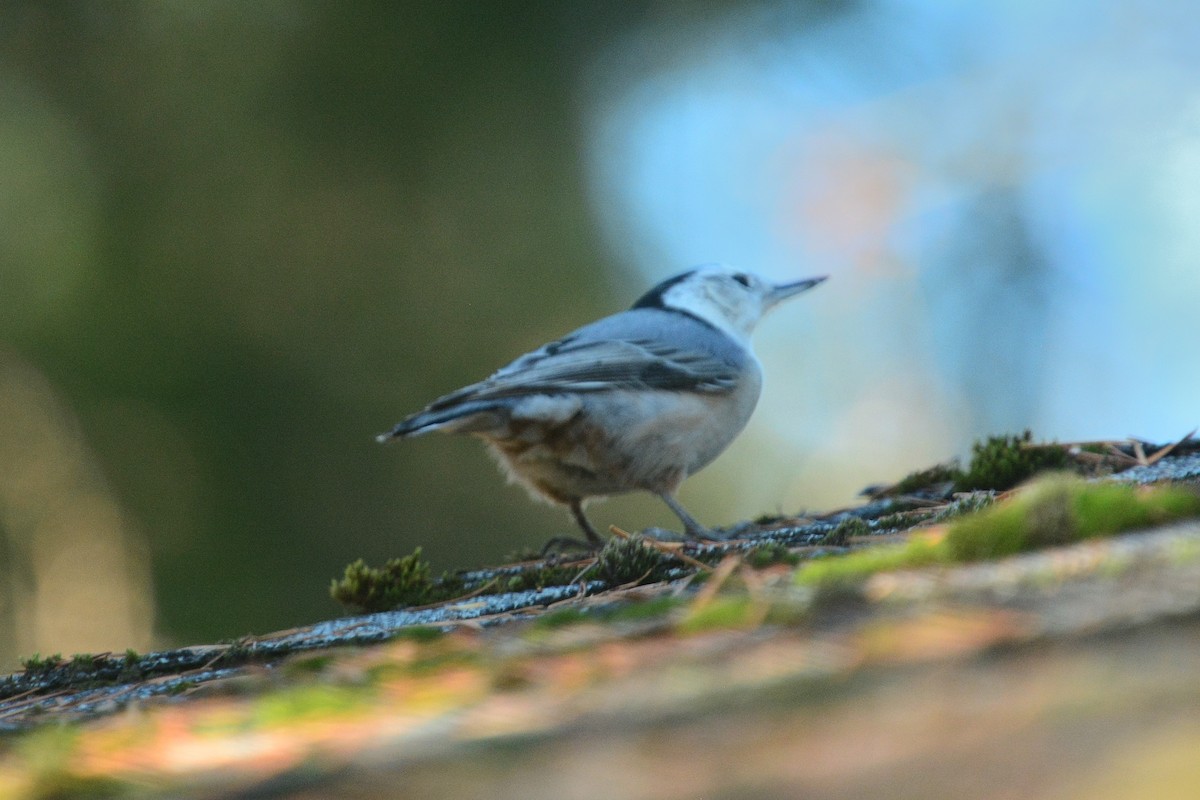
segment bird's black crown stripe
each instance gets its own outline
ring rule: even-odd
[[[663,296],[671,287],[692,276],[695,272],[686,272],[665,280],[654,287],[635,302],[631,309],[653,309],[688,317],[710,328],[717,330],[716,326],[711,322],[689,311],[679,308],[666,306],[663,302]]]
[[[632,308],[651,308],[669,310],[663,303],[663,296],[670,288],[691,276],[694,273],[689,271],[664,280],[650,290],[635,302]]]

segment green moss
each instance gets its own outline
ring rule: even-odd
[[[217,643],[225,648],[220,655],[216,663],[220,663],[224,666],[230,666],[247,662],[253,657],[253,642],[251,637],[247,636],[236,639],[229,639],[223,640]]]
[[[947,484],[957,485],[965,475],[956,460],[922,470],[911,473],[902,479],[889,490],[888,494],[912,494],[925,489],[941,487]]]
[[[1076,499],[1074,509],[1079,521],[1079,526],[1082,536],[1087,537],[1112,534],[1127,530],[1158,525],[1176,520],[1200,516],[1200,496],[1185,488],[1168,486],[1147,491],[1121,484],[1097,484],[1104,490],[1082,493]]]
[[[679,562],[647,544],[640,535],[634,535],[627,538],[614,537],[609,540],[597,555],[596,568],[597,574],[610,585],[617,586],[636,582],[651,581],[665,577],[666,570]]]
[[[126,682],[130,682],[145,677],[145,671],[142,666],[142,662],[143,657],[134,650],[128,649],[122,658],[120,664],[120,668],[115,679],[117,683]]]
[[[21,662],[26,676],[49,679],[55,684],[85,684],[90,683],[103,684],[112,680],[98,680],[98,673],[116,662],[108,656],[85,653],[80,653],[72,656],[68,661],[59,654],[43,657],[37,654]],[[121,660],[121,664],[126,666],[127,660]]]
[[[429,564],[420,558],[420,547],[404,558],[388,560],[381,568],[370,567],[360,559],[347,566],[342,579],[331,582],[330,593],[335,600],[356,611],[369,612],[383,611],[402,606],[425,605],[453,599],[469,590],[480,595],[539,590],[553,586],[565,586],[587,577],[600,578],[614,586],[642,579],[661,580],[671,568],[680,565],[677,560],[645,545],[638,536],[628,539],[614,538],[603,548],[592,565],[578,561],[562,564],[553,559],[524,564],[517,571],[499,575],[487,583],[466,585],[460,577],[448,574],[434,580]]]
[[[22,668],[27,675],[45,674],[50,672],[63,664],[63,659],[62,655],[57,653],[49,656],[43,657],[38,652],[26,659],[21,659]]]
[[[913,510],[894,513],[878,517],[876,521],[876,527],[873,532],[877,533],[889,530],[905,530],[922,523],[936,519],[939,512],[931,509],[924,509],[919,511]]]
[[[291,687],[264,695],[255,702],[253,710],[255,726],[289,725],[308,720],[317,721],[331,717],[336,717],[365,706],[374,697],[371,688],[319,682]]]
[[[445,575],[438,581],[433,580],[429,563],[421,559],[421,548],[417,547],[411,555],[387,561],[382,568],[369,567],[361,558],[347,566],[342,579],[333,581],[330,588],[331,597],[346,606],[364,612],[384,611],[403,606],[423,605],[448,599],[462,593],[461,582],[452,576]]]
[[[70,671],[78,674],[96,670],[106,662],[108,656],[99,656],[88,653],[80,653],[72,656],[71,662],[67,666]]]
[[[913,537],[903,544],[875,546],[844,555],[822,558],[807,563],[797,571],[795,581],[800,585],[828,588],[855,584],[869,576],[879,572],[922,567],[942,562],[944,555],[938,543],[925,537]]]
[[[1200,497],[1185,489],[1170,487],[1142,490],[1116,483],[1088,483],[1068,474],[1045,477],[1008,502],[995,504],[983,511],[958,518],[940,541],[924,536],[911,538],[902,545],[877,547],[809,562],[797,572],[796,583],[825,589],[853,585],[878,572],[925,567],[941,563],[969,562],[1010,556],[1022,552],[1158,525],[1182,518],[1200,516]]]
[[[600,624],[630,622],[637,622],[664,617],[682,605],[684,600],[676,596],[664,595],[649,600],[624,602],[601,608],[592,608],[586,611],[574,606],[565,607],[542,615],[532,624],[535,630],[555,629],[585,622],[591,622]]]
[[[75,769],[80,738],[80,728],[69,725],[46,725],[22,737],[15,745],[15,750],[23,764],[28,768],[32,783],[27,796],[40,799],[85,797],[96,798],[128,796],[132,787],[115,779],[78,775]]]
[[[1157,525],[1179,519],[1200,516],[1200,496],[1176,486],[1142,490],[1116,483],[1088,483],[1070,475],[1047,476],[1009,502],[994,504],[983,511],[963,516],[952,523],[943,540],[915,536],[902,545],[876,547],[841,556],[828,557],[807,563],[796,574],[796,583],[825,589],[854,586],[874,573],[903,569],[913,569],[941,563],[969,562],[1004,557],[1031,550]]]
[[[872,530],[869,524],[859,517],[851,515],[840,521],[836,527],[821,538],[818,543],[825,546],[846,546],[852,537],[867,536],[871,534]]]
[[[990,436],[974,443],[968,468],[964,471],[955,460],[909,474],[890,489],[889,494],[910,494],[951,483],[955,492],[986,490],[1005,491],[1041,472],[1060,470],[1070,466],[1066,448],[1056,445],[1033,445],[1031,430],[1026,430],[1019,435]]]
[[[400,629],[395,632],[391,638],[394,640],[408,640],[420,643],[427,643],[437,641],[443,638],[446,634],[442,629],[430,626],[413,626]]]
[[[408,675],[419,676],[434,674],[450,668],[469,667],[479,666],[483,662],[482,654],[464,648],[435,646],[418,649],[419,656],[409,663],[402,666],[402,670]],[[379,673],[372,673],[376,678],[393,668],[382,664],[378,669],[383,671]]]
[[[745,563],[756,569],[761,569],[776,564],[794,565],[800,562],[800,557],[789,550],[787,546],[779,542],[770,542],[749,550],[744,556]]]
[[[1171,521],[1200,515],[1200,497],[1185,489],[1167,486],[1144,490],[1118,483],[1088,483],[1072,476],[1058,475],[1043,479],[1009,502],[998,504],[985,512],[962,518],[952,525],[946,536],[945,549],[953,560],[975,560],[1005,556],[1024,551],[1164,524]]]
[[[682,598],[669,595],[663,595],[649,600],[624,604],[605,612],[603,616],[605,620],[613,622],[620,622],[641,621],[666,616],[685,602]]]
[[[904,528],[910,526],[909,517],[904,513],[894,513],[877,518],[878,528],[886,530]]]
[[[1067,543],[1075,538],[1076,522],[1071,513],[1071,490],[1063,479],[1042,480],[1011,501],[998,504],[986,512],[962,517],[952,524],[945,541],[946,554],[954,561],[970,561],[1003,557],[1039,547]]]
[[[533,624],[536,629],[555,629],[572,625],[588,620],[589,616],[578,607],[566,607],[543,614],[537,618]]]
[[[314,655],[292,658],[285,662],[282,668],[283,673],[290,677],[299,677],[317,675],[325,671],[334,662],[334,656],[327,654]]]
[[[511,592],[540,590],[549,586],[558,586],[567,585],[587,575],[590,570],[582,570],[578,564],[566,565],[559,565],[551,563],[538,563],[510,576],[498,586],[497,591],[507,591]]]
[[[1032,433],[1028,429],[1018,436],[1011,435],[993,436],[973,444],[971,461],[968,469],[955,484],[955,490],[960,492],[982,490],[1005,491],[1041,472],[1060,470],[1068,466],[1067,449],[1056,445],[1032,446]]]
[[[74,760],[80,736],[79,727],[64,725],[53,725],[37,729],[16,741],[15,749],[22,756],[22,760],[35,772],[51,772],[65,768]]]
[[[745,627],[760,618],[760,607],[749,597],[743,594],[720,595],[698,608],[691,610],[679,623],[677,629],[682,633],[693,633],[707,630]]]
[[[965,494],[947,506],[937,511],[929,517],[929,521],[936,523],[942,523],[981,511],[995,503],[996,497],[992,494],[984,492],[975,492],[969,494]]]

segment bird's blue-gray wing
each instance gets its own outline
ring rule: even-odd
[[[519,359],[484,381],[443,398],[439,403],[461,396],[494,397],[541,393],[567,393],[601,391],[619,389],[655,389],[700,392],[720,392],[732,388],[738,378],[735,366],[702,350],[649,339],[610,339],[575,341],[568,339],[547,346]]]
[[[736,386],[739,375],[738,364],[700,348],[648,339],[602,339],[568,337],[521,357],[488,378],[437,399],[422,411],[406,419],[381,438],[412,435],[472,416],[502,411],[516,400],[535,395],[562,395],[630,389],[679,391],[710,394],[730,391]]]

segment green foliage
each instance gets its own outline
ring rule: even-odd
[[[1008,490],[1038,473],[1062,469],[1068,466],[1067,449],[1054,445],[1032,446],[1032,433],[1028,429],[1018,436],[1012,435],[992,436],[973,445],[970,467],[955,483],[955,491],[993,490],[1000,491]]]
[[[409,555],[387,561],[382,568],[369,567],[361,558],[347,566],[341,580],[333,580],[330,589],[331,597],[346,606],[366,612],[384,611],[403,606],[423,605],[451,598],[461,592],[461,583],[446,574],[436,583],[431,577],[431,569],[429,563],[421,559],[421,547]]]

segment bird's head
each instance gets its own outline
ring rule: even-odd
[[[665,280],[649,291],[634,304],[633,308],[657,308],[685,313],[700,319],[744,341],[748,340],[755,327],[764,314],[780,302],[820,284],[827,276],[776,284],[750,272],[723,265],[705,265]]]

